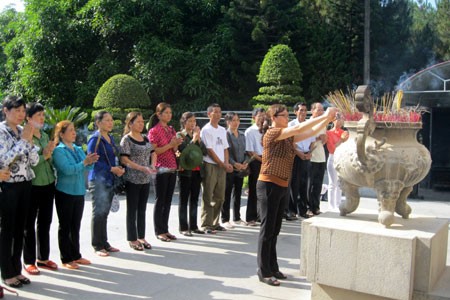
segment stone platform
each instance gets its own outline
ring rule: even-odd
[[[312,299],[369,299],[373,300],[390,299],[450,299],[450,293],[445,296],[446,290],[439,292],[443,280],[449,276],[446,266],[448,235],[448,220],[422,216],[413,216],[407,220],[396,217],[395,222],[390,228],[386,228],[377,221],[378,216],[377,211],[363,210],[342,218],[338,213],[328,212],[314,218],[304,221],[302,225],[301,272],[312,284]]]

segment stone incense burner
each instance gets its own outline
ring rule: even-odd
[[[370,97],[370,92],[368,86],[359,86],[355,96],[357,110],[363,113],[363,118],[359,121],[346,121],[345,126],[349,131],[349,139],[337,148],[334,155],[334,165],[338,174],[342,189],[345,195],[345,200],[339,205],[340,215],[344,216],[356,210],[359,204],[360,197],[358,187],[369,187],[376,190],[379,207],[378,222],[388,227],[395,221],[394,212],[407,219],[412,211],[406,201],[415,184],[419,183],[428,173],[431,165],[431,158],[428,150],[416,140],[416,134],[422,126],[422,122],[375,122],[373,118],[373,103]]]

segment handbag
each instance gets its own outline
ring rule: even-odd
[[[227,137],[232,153],[231,153],[233,156],[236,161],[237,159],[237,155],[236,150],[232,142],[231,137],[229,132],[227,130]],[[250,175],[250,168],[248,165],[247,168],[242,170],[235,170],[235,171],[239,177],[243,178]],[[248,163],[250,162],[246,160],[242,163]]]

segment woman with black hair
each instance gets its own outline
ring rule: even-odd
[[[279,104],[274,104],[266,111],[266,118],[261,129],[263,136],[263,148],[262,165],[257,184],[257,194],[260,205],[261,224],[258,245],[257,257],[258,267],[257,273],[260,281],[272,286],[280,286],[278,279],[288,278],[279,270],[276,249],[277,238],[280,232],[285,205],[289,196],[288,188],[289,182],[292,172],[293,161],[295,156],[294,143],[312,136],[324,128],[334,119],[336,112],[336,108],[329,108],[326,114],[288,128],[289,116],[286,106]]]
[[[157,155],[156,167],[160,170],[156,176],[156,196],[154,208],[154,227],[155,233],[158,239],[165,242],[169,242],[177,238],[168,231],[168,222],[171,204],[176,182],[176,175],[177,165],[175,153],[184,139],[176,137],[176,133],[172,126],[168,125],[172,118],[172,111],[169,104],[162,102],[157,105],[155,112],[150,119],[150,129],[148,133],[148,137]]]
[[[88,178],[89,182],[89,189],[92,195],[92,209],[91,236],[91,242],[95,252],[98,256],[103,257],[109,256],[109,252],[119,252],[120,250],[110,245],[108,241],[107,232],[107,220],[110,210],[114,193],[114,175],[121,177],[125,173],[125,169],[118,165],[118,158],[120,151],[116,146],[114,139],[110,133],[113,129],[114,123],[112,116],[109,112],[101,111],[95,115],[95,124],[98,129],[90,138],[87,145],[88,153],[97,153],[99,157],[92,170],[90,170]]]
[[[9,201],[0,201],[0,262],[1,276],[4,283],[8,286],[16,288],[20,288],[24,284],[29,284],[30,280],[21,274],[22,267],[21,260],[23,246],[24,230],[31,197],[32,180],[35,176],[32,167],[37,165],[39,161],[38,148],[33,145],[33,136],[35,129],[30,123],[21,126],[25,119],[26,115],[26,106],[25,102],[21,97],[13,96],[7,96],[3,102],[3,112],[6,120],[0,123],[0,169],[9,169],[10,173],[10,178],[1,182],[2,197]]]
[[[33,144],[39,147],[39,161],[37,165],[33,167],[35,177],[32,181],[32,196],[25,229],[23,256],[25,269],[29,275],[38,275],[40,272],[37,266],[50,270],[55,270],[58,268],[57,264],[49,259],[50,247],[50,238],[49,233],[53,215],[55,188],[55,178],[54,169],[52,165],[52,154],[55,147],[54,141],[50,140],[48,135],[42,130],[45,120],[45,113],[43,104],[35,102],[27,105],[26,113],[27,123],[32,124],[35,128],[33,136]]]
[[[145,126],[143,117],[140,112],[129,112],[125,121],[124,135],[120,143],[121,149],[121,163],[126,166],[127,170],[124,176],[126,181],[126,194],[127,208],[126,219],[127,239],[131,248],[137,251],[152,248],[151,244],[145,239],[146,227],[146,211],[152,174],[157,173],[154,164],[156,161],[156,155],[147,137],[142,135]]]

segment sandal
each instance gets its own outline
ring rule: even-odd
[[[17,280],[8,283],[6,280],[3,280],[3,283],[7,286],[13,288],[21,288],[23,285],[21,281],[16,278],[12,278]]]
[[[138,240],[138,241],[144,249],[152,249],[152,247],[150,243],[148,243],[145,239],[142,239]]]
[[[279,271],[273,273],[273,277],[275,277],[277,279],[287,279],[287,276],[281,272]]]
[[[38,267],[50,270],[56,270],[58,269],[58,265],[54,262],[50,260],[46,260],[48,261],[37,261],[37,265]]]
[[[0,298],[3,298],[4,297],[4,293],[3,290],[5,290],[11,293],[17,294],[15,295],[18,296],[18,293],[16,291],[8,289],[8,288],[0,286]]]
[[[24,268],[26,272],[30,275],[38,275],[40,274],[40,270],[35,266],[37,265],[32,264],[30,265],[24,265]]]
[[[16,279],[20,281],[23,284],[30,284],[31,282],[28,278],[22,275],[18,275],[17,277],[16,275]]]
[[[143,248],[139,242],[129,242],[130,247],[134,250],[139,251],[143,251]]]
[[[280,286],[280,282],[274,276],[270,277],[263,277],[260,271],[258,271],[257,274],[260,282],[262,282],[271,286]]]
[[[73,262],[63,263],[63,266],[67,268],[68,269],[74,270],[79,269],[79,265],[76,263],[72,261]]]
[[[107,250],[105,249],[100,249],[102,250],[95,251],[95,255],[96,254],[101,257],[105,257],[109,256],[109,254]]]
[[[169,233],[166,233],[166,235],[169,239],[173,240],[177,240],[177,237]]]
[[[158,239],[165,242],[170,242],[171,240],[170,238],[165,235],[161,234],[163,235],[158,235],[157,238]]]

